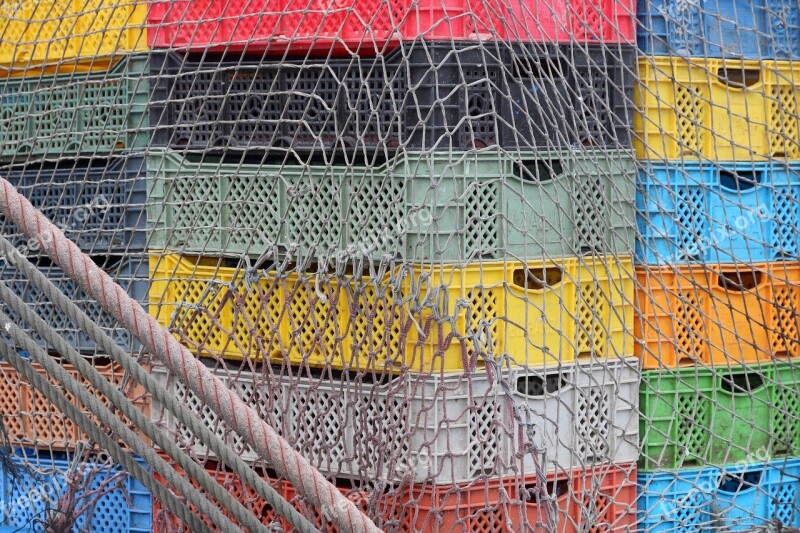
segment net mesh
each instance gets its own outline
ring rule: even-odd
[[[800,4],[795,0],[419,0],[130,1],[13,0],[0,4],[0,173],[380,528],[395,533],[796,531],[800,526],[800,113]],[[0,361],[0,407],[6,452],[0,458],[0,530],[190,532],[169,504],[153,497],[8,362]],[[170,393],[322,532],[342,531],[334,509],[317,506],[199,396],[185,377],[172,372],[43,251],[42,241],[2,216],[2,234]],[[12,257],[2,257],[0,278],[269,530],[292,531],[294,526],[226,463],[163,402],[153,397],[18,269]],[[111,403],[5,302],[0,308],[104,402]],[[107,423],[69,396],[107,431]],[[188,507],[214,528],[201,509]]]

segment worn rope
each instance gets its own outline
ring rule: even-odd
[[[75,317],[76,324],[96,342],[102,351],[122,366],[124,370],[150,394],[169,409],[183,425],[187,427],[246,483],[250,486],[300,533],[320,533],[318,529],[261,477],[236,453],[194,415],[132,357],[113,341],[103,329],[92,320],[27,259],[16,251],[8,240],[0,236],[0,255],[13,259],[12,263],[52,302],[58,306],[64,313]],[[32,325],[49,344],[62,353],[74,351],[67,343],[18,297],[5,286],[0,285],[0,297],[26,322]],[[169,449],[164,450],[175,459]],[[138,426],[137,421],[128,416]]]
[[[347,498],[268,424],[259,417],[258,413],[214,375],[133,299],[41,213],[5,179],[0,178],[0,205],[7,217],[19,227],[28,238],[36,240],[41,249],[109,313],[153,354],[162,360],[168,369],[181,379],[209,408],[219,416],[283,477],[293,484],[298,492],[343,530],[355,533],[377,533],[381,531],[355,504]]]
[[[84,433],[106,450],[112,458],[145,486],[156,497],[174,509],[176,515],[191,527],[193,531],[211,533],[211,529],[194,515],[167,487],[156,481],[153,475],[136,462],[131,455],[120,446],[115,438],[109,436],[92,421],[69,399],[34,368],[29,361],[19,355],[13,347],[4,342],[0,342],[0,356],[12,366],[18,373],[50,402],[62,411]],[[0,321],[9,336],[24,347],[30,348],[28,352],[35,362],[50,367],[51,373],[66,390],[74,395],[84,397],[89,394],[58,364],[49,365],[47,356],[41,357],[43,351],[28,335],[17,328],[4,314],[0,312]],[[93,395],[90,395],[99,411],[104,408]],[[111,424],[119,420],[112,416]],[[147,449],[142,447],[145,459]],[[151,448],[150,453],[157,455]]]
[[[34,312],[15,294],[4,283],[0,282],[0,300],[3,301],[39,334],[85,377],[92,386],[104,396],[127,418],[148,437],[163,450],[193,479],[209,494],[229,511],[237,521],[255,531],[268,531],[265,527],[237,500],[214,480],[208,473],[183,452],[165,431],[159,428],[111,383],[103,376],[72,347],[49,325]],[[6,239],[0,236],[0,248],[12,246]],[[51,363],[57,363],[45,355]],[[0,312],[0,319],[5,315]],[[107,412],[113,418],[113,413]],[[196,493],[203,499],[202,494]],[[28,259],[22,258],[24,263]]]

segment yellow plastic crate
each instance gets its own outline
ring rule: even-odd
[[[635,147],[639,158],[668,160],[681,159],[739,160],[755,161],[778,157],[800,158],[800,120],[798,116],[798,94],[800,90],[800,63],[781,61],[756,61],[690,58],[647,57],[638,59],[639,80],[634,93],[637,111],[634,115]]]
[[[222,259],[203,259],[174,255],[151,256],[150,312],[198,356],[218,355],[230,359],[252,358],[342,368],[409,370],[428,372],[455,371],[486,365],[486,357],[518,366],[555,364],[591,357],[624,357],[634,352],[632,335],[634,279],[631,258],[579,258],[550,262],[488,262],[467,266],[405,267],[374,278],[348,275],[251,273],[225,266]]]
[[[100,70],[108,67],[108,62],[102,59],[147,49],[145,25],[148,4],[142,0],[23,0],[0,3],[0,66],[14,70],[32,66],[63,70],[69,69],[69,63],[79,60],[92,60]]]

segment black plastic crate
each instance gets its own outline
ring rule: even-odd
[[[270,61],[193,55],[180,52],[154,52],[150,64],[153,81],[150,109],[155,145],[194,150],[290,148],[300,153],[343,152],[363,154],[382,148],[457,150],[500,145],[509,149],[567,148],[581,146],[620,148],[630,146],[629,115],[632,93],[634,48],[575,45],[491,45],[416,42],[402,46],[388,55],[375,58]]]
[[[143,156],[128,156],[116,158],[76,160],[39,164],[2,171],[4,176],[25,197],[84,251],[91,254],[121,254],[144,251],[146,247],[146,183],[145,162]],[[28,255],[37,253],[37,245],[23,234],[19,228],[0,214],[0,222],[3,233],[22,252]]]

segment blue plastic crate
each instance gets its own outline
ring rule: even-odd
[[[786,59],[800,57],[800,12],[796,0],[700,0],[693,2],[682,0],[637,0],[637,11],[639,20],[637,38],[640,49],[646,54],[661,55],[679,55],[709,57],[740,57],[752,59]]]
[[[146,250],[146,178],[144,157],[138,156],[128,156],[123,158],[63,161],[55,165],[40,164],[3,172],[4,176],[24,196],[39,209],[85,252],[95,254],[140,252]],[[12,223],[3,218],[2,232],[18,247],[25,246],[30,240]],[[36,245],[27,246],[35,251]]]
[[[695,533],[749,530],[763,525],[770,520],[777,519],[785,526],[800,527],[800,459],[772,461],[766,464],[731,466],[722,469],[714,467],[709,468],[638,474],[638,499],[639,531],[643,533]]]
[[[62,335],[70,345],[78,349],[81,353],[90,354],[98,353],[97,345],[84,333],[54,304],[13,265],[0,263],[0,278],[42,318]],[[51,264],[46,257],[38,260],[40,271],[51,281],[112,338],[119,346],[128,351],[139,351],[140,345],[125,329],[82,289],[57,266]],[[147,309],[149,282],[149,261],[146,253],[136,256],[126,257],[104,256],[94,258],[101,267],[135,299]],[[47,344],[28,325],[8,309],[9,316],[35,339],[42,347]]]
[[[41,520],[47,507],[52,508],[56,500],[65,490],[65,474],[72,463],[73,457],[62,453],[58,454],[32,450],[17,450],[12,461],[16,471],[14,476],[7,467],[0,470],[3,491],[0,512],[0,533],[7,533],[23,531],[41,531]],[[152,495],[141,483],[131,476],[127,476],[119,487],[102,495],[98,500],[88,521],[85,514],[78,518],[75,530],[88,531],[99,533],[152,532]],[[111,467],[103,463],[102,468],[93,469],[90,462],[84,472],[92,476],[90,488],[94,489],[111,476],[123,470],[119,466]],[[143,466],[147,466],[142,460],[137,460]]]
[[[749,263],[797,257],[800,250],[800,164],[784,165],[774,163],[729,163],[677,162],[673,164],[646,164],[640,172],[637,190],[637,224],[639,232],[636,245],[637,261],[652,264],[670,264],[692,262]]]

